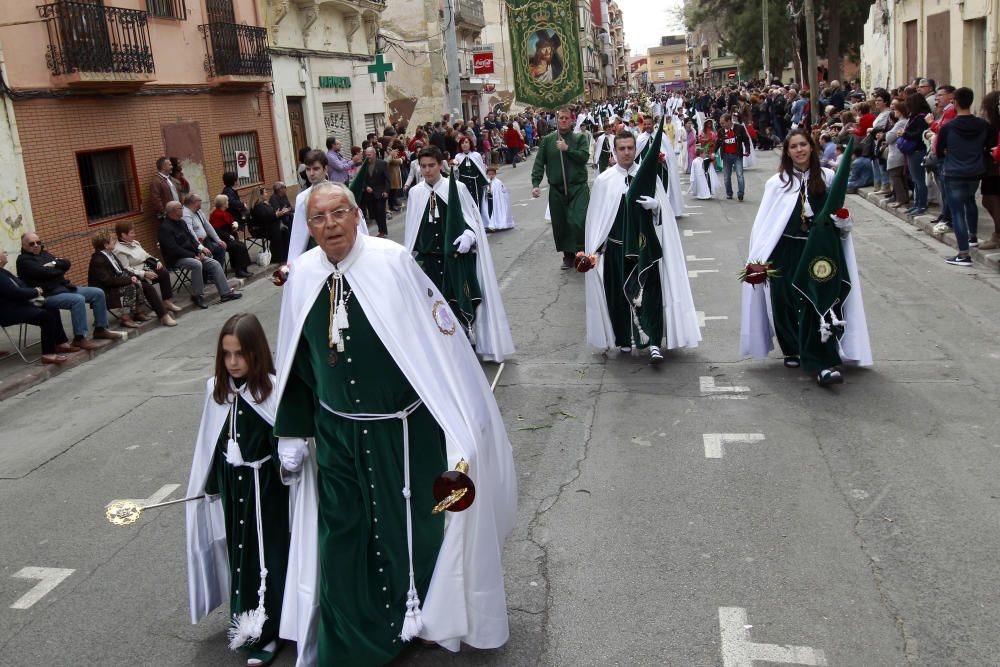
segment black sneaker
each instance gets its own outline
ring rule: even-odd
[[[823,369],[817,374],[816,379],[820,386],[827,386],[835,384],[843,384],[843,378],[842,374],[839,370],[831,369]]]
[[[574,268],[574,255],[568,253],[564,253],[561,268],[562,270],[566,270]]]
[[[744,202],[744,195],[740,194],[738,196],[738,201],[742,202],[743,200]]]
[[[731,200],[733,199],[733,195],[729,194],[727,194],[726,198],[728,199],[726,200]]]
[[[977,237],[972,235],[969,239],[969,246],[972,247],[977,247],[979,246],[979,242]]]
[[[951,265],[967,267],[972,267],[973,265],[971,258],[972,257],[960,255],[956,255],[956,256],[946,259],[946,262]]]

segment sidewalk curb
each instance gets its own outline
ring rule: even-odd
[[[884,198],[868,189],[861,189],[856,196],[862,197],[873,205],[878,207],[887,213],[917,228],[943,244],[957,251],[957,243],[953,232],[937,233],[933,231],[932,217],[929,213],[917,216],[908,216],[896,209],[890,208],[889,203]],[[1000,272],[1000,250],[992,250],[982,251],[977,248],[970,248],[970,255],[975,266],[996,272]]]
[[[69,369],[97,358],[108,351],[155,329],[164,326],[156,318],[142,323],[136,329],[123,329],[129,337],[117,341],[105,340],[92,341],[100,347],[92,351],[82,350],[78,352],[67,354],[68,360],[60,365],[47,365],[37,362],[30,364],[22,364],[21,368],[8,376],[0,378],[0,402],[13,397],[56,376]],[[247,279],[229,279],[230,284],[236,289],[241,289],[249,284],[270,278],[273,268],[252,265],[250,269],[255,274]],[[181,306],[181,311],[171,314],[176,318],[192,311],[199,310],[193,303],[189,302]],[[218,299],[217,294],[213,299],[212,304]]]

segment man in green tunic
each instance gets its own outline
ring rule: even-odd
[[[556,249],[563,253],[562,270],[573,268],[575,254],[583,249],[585,220],[589,199],[587,164],[589,157],[589,142],[585,134],[573,132],[573,119],[569,109],[559,109],[557,116],[557,131],[546,135],[542,140],[532,171],[532,198],[540,197],[540,185],[544,174],[549,182],[549,210]]]

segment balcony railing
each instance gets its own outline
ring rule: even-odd
[[[267,43],[267,33],[265,28],[239,24],[218,22],[201,25],[199,29],[204,37],[206,48],[205,68],[209,78],[240,77],[244,79],[269,79],[272,74],[272,65]]]
[[[455,17],[456,23],[461,23],[481,29],[486,25],[483,8],[482,0],[453,0],[454,4]]]
[[[53,76],[81,83],[120,82],[143,82],[155,79],[155,69],[148,28],[146,11],[64,0],[59,2],[36,7],[40,17],[45,20],[49,42],[46,52],[46,63]]]

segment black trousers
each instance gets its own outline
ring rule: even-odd
[[[367,221],[370,222],[373,218],[378,226],[379,233],[387,235],[386,208],[387,199],[378,198],[371,196],[365,196],[366,206],[368,213]]]
[[[41,345],[43,354],[54,354],[56,346],[68,341],[62,322],[59,310],[54,308],[35,307],[29,304],[9,306],[0,314],[0,326],[10,326],[24,323],[39,327],[41,331]]]
[[[251,263],[249,253],[246,246],[243,241],[237,238],[228,230],[221,229],[216,230],[220,238],[226,245],[226,250],[229,255],[230,263],[234,271],[241,272],[246,271]]]

